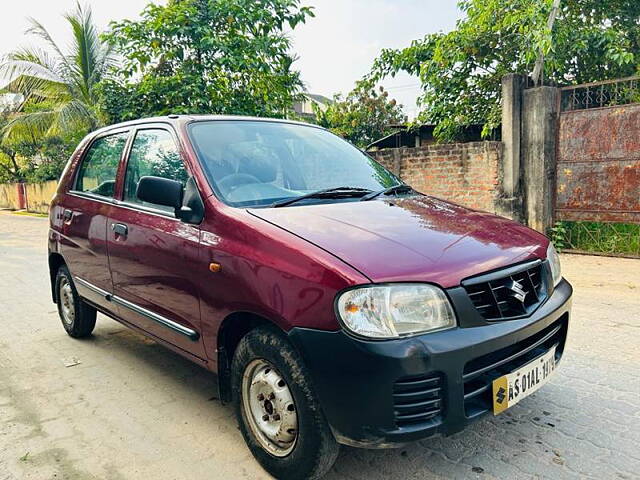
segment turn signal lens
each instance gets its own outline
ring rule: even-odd
[[[562,278],[561,269],[560,258],[553,244],[550,242],[547,252],[547,257],[553,278],[553,282],[554,286],[558,285]]]

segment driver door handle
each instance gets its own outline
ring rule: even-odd
[[[118,223],[112,223],[111,226],[112,231],[118,236],[126,237],[128,233],[128,227],[126,224]]]

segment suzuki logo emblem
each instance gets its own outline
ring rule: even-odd
[[[508,287],[513,293],[512,294],[513,297],[518,300],[522,303],[524,303],[526,297],[528,293],[528,292],[523,289],[523,285],[517,281],[514,280]]]
[[[506,396],[506,390],[502,387],[500,387],[496,394],[496,399],[499,404],[502,404]]]

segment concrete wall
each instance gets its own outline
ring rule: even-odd
[[[420,192],[448,200],[472,208],[505,215],[502,206],[502,185],[503,171],[501,142],[472,142],[452,144],[437,144],[414,148],[385,149],[369,153],[378,161]]]
[[[553,225],[554,219],[553,209],[555,188],[556,158],[558,102],[559,89],[552,87],[545,86],[524,90],[522,104],[521,162],[522,170],[521,179],[524,198],[524,204],[525,216],[528,226],[545,234]]]
[[[7,208],[15,210],[19,209],[20,205],[18,200],[18,196],[17,185],[13,183],[8,184],[0,184],[0,208]]]
[[[50,203],[57,189],[58,182],[54,180],[36,184],[26,184],[27,211],[43,213],[48,213]]]
[[[504,77],[502,83],[502,137],[504,144],[504,195],[505,209],[511,209],[514,213],[513,217],[544,234],[554,223],[554,201],[557,164],[556,154],[559,99],[559,88],[545,86],[534,88],[526,88],[527,80],[523,75],[509,74]]]
[[[502,115],[501,136],[503,144],[503,209],[508,212],[508,216],[521,222],[525,220],[524,206],[523,202],[521,148],[522,126],[522,101],[526,80],[524,76],[517,74],[507,74],[502,81]]]
[[[37,184],[25,184],[27,207],[28,211],[40,213],[48,213],[49,204],[57,188],[57,181],[54,180]],[[0,184],[0,208],[7,208],[16,210],[20,208],[18,198],[18,191],[15,184]]]

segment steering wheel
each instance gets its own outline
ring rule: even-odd
[[[262,183],[259,179],[252,175],[244,173],[233,173],[222,178],[218,183],[218,187],[222,190],[226,192],[230,192],[242,185],[254,183]]]

